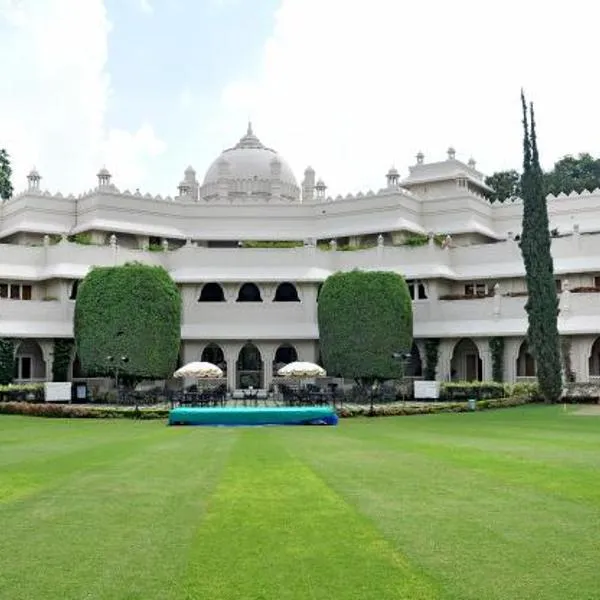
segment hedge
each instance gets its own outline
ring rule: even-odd
[[[121,374],[131,378],[168,378],[176,367],[180,344],[181,320],[181,297],[178,288],[164,268],[136,263],[129,263],[122,266],[93,268],[80,284],[76,300],[74,326],[77,351],[83,371],[89,375],[112,375],[117,367]],[[121,361],[126,356],[127,362]]]
[[[168,419],[169,409],[149,408],[92,407],[75,405],[48,403],[36,404],[20,402],[0,402],[0,414],[31,416],[53,418],[83,418],[106,419]],[[465,402],[437,403],[419,405],[406,405],[399,403],[387,405],[375,405],[372,410],[369,406],[344,406],[335,408],[339,418],[348,418],[372,416],[406,416],[445,413],[454,413],[471,412],[472,408]],[[506,408],[524,405],[532,401],[526,397],[514,397],[492,400],[483,400],[476,403],[477,410]]]
[[[356,270],[346,273],[337,273],[327,278],[320,291],[318,305],[318,322],[322,357],[325,369],[330,374],[364,382],[397,378],[402,375],[402,362],[393,357],[393,353],[409,353],[411,348],[413,319],[412,306],[408,286],[402,276],[391,272],[366,272]]]

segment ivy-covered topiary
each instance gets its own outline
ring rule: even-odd
[[[504,338],[499,336],[490,338],[489,343],[492,362],[492,377],[494,382],[502,382],[504,378]]]
[[[425,340],[425,358],[424,379],[428,381],[434,381],[436,378],[436,374],[438,361],[440,338],[429,338]]]
[[[413,319],[412,305],[407,284],[402,276],[389,272],[364,272],[356,270],[351,272],[334,274],[325,281],[320,291],[318,307],[318,320],[323,364],[329,375],[355,379],[362,384],[402,377],[402,361],[393,357],[394,353],[409,353],[411,348]]]
[[[92,269],[79,286],[76,300],[74,326],[77,351],[83,371],[89,374],[103,374],[112,375],[116,369],[126,378],[133,379],[170,377],[175,369],[180,345],[181,319],[181,297],[178,288],[164,268],[136,263],[130,263],[117,267],[99,267]]]
[[[74,340],[70,339],[55,339],[53,346],[52,378],[54,382],[64,382],[68,381],[69,373],[69,369],[73,353]]]
[[[11,383],[14,377],[15,361],[15,343],[14,339],[8,338],[0,338],[0,385],[5,385]]]

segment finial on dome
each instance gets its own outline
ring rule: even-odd
[[[448,160],[454,160],[456,155],[456,151],[455,151],[454,147],[450,146],[447,151],[448,156]]]
[[[417,162],[417,164],[423,164],[424,158],[424,156],[423,152],[419,151],[416,156]]]
[[[473,169],[477,168],[476,167],[476,162],[474,158],[472,157],[471,157],[468,162],[468,166]]]
[[[254,135],[253,133],[252,124],[251,120],[248,121],[247,134],[248,136],[252,136]]]
[[[111,175],[104,165],[97,174],[98,182],[99,187],[109,187],[110,185]]]
[[[260,141],[256,136],[253,131],[252,124],[249,120],[246,134],[241,138],[235,148],[264,148],[263,144]]]

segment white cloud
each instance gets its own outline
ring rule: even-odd
[[[126,157],[124,165],[119,165],[120,180],[116,184],[138,185],[145,171],[143,162],[163,147],[147,124],[134,133],[107,130],[105,119],[106,107],[110,92],[110,82],[106,71],[107,39],[110,27],[103,0],[0,0],[0,30],[3,34],[1,52],[3,76],[0,82],[0,147],[6,147],[13,160],[15,188],[20,191],[24,186],[26,172],[35,164],[44,178],[43,185],[51,189],[77,193],[95,185],[95,173],[104,161],[113,170],[113,159],[107,156],[107,149],[115,150],[115,139],[120,140],[122,156]]]
[[[248,113],[252,115],[256,132],[265,143],[280,150],[300,177],[305,166],[311,164],[325,180],[334,194],[383,185],[385,172],[394,162],[404,176],[417,151],[422,150],[428,160],[442,160],[449,145],[457,147],[457,157],[466,160],[473,154],[484,171],[519,166],[521,158],[520,101],[519,96],[521,85],[536,103],[542,159],[548,165],[562,155],[586,150],[600,155],[600,129],[596,115],[600,85],[594,80],[596,27],[600,7],[585,0],[573,0],[566,11],[562,5],[545,5],[541,13],[535,1],[507,0],[502,3],[482,3],[475,0],[434,0],[406,3],[395,0],[282,0],[272,35],[265,45],[259,77],[231,82],[222,93],[223,111],[220,133],[230,139],[238,137]]]

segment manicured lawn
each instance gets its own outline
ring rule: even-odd
[[[573,416],[559,407],[528,407],[494,412],[342,421],[337,428],[167,428],[163,422],[96,421],[0,417],[0,598],[8,600],[176,600],[396,599],[515,600],[590,600],[600,596],[600,417]]]

